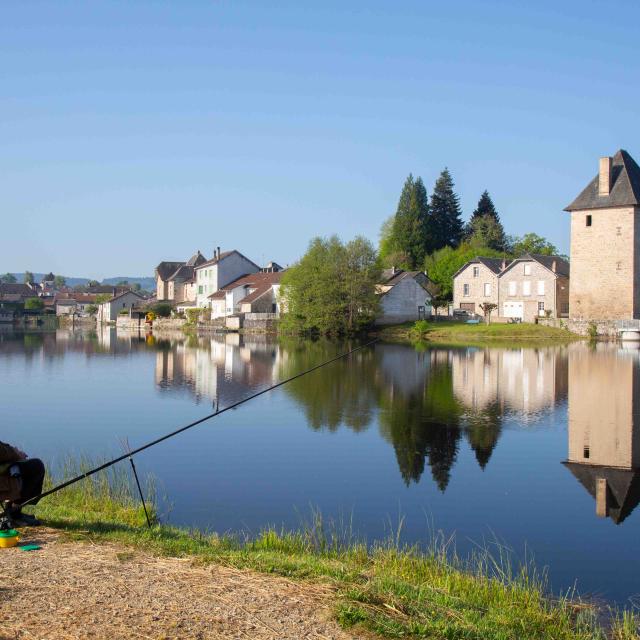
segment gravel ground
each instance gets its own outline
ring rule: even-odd
[[[342,630],[331,618],[331,593],[329,589],[221,566],[201,565],[189,559],[160,558],[116,545],[61,541],[59,533],[51,530],[35,529],[27,532],[21,543],[39,543],[43,550],[27,552],[16,549],[0,549],[0,638],[4,640],[118,638],[189,639],[236,638],[292,640],[307,639],[341,640],[357,637]]]

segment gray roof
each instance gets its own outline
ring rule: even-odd
[[[202,255],[200,251],[199,250],[187,261],[186,266],[194,267],[205,262],[206,262],[206,258]]]
[[[179,279],[183,281],[188,281],[194,279],[194,267],[187,264],[179,267],[168,279],[170,281]]]
[[[423,289],[433,296],[437,294],[437,286],[428,277],[423,271],[406,271],[396,269],[395,274],[389,279],[388,277],[391,273],[390,268],[382,271],[382,285],[392,287],[399,283],[402,280],[406,278],[411,278],[417,281]]]
[[[566,207],[564,211],[585,210],[614,207],[640,205],[640,168],[626,150],[619,150],[612,158],[612,184],[609,196],[599,196],[599,175],[595,176],[573,202]]]
[[[236,254],[243,258],[255,266],[257,271],[259,271],[260,267],[248,258],[242,254],[237,250],[233,250],[229,251],[221,252],[217,257],[197,265],[195,268],[196,270],[205,267],[212,266],[225,259],[232,254]]]
[[[156,273],[158,277],[165,281],[169,279],[170,276],[176,272],[181,266],[185,265],[185,262],[171,261],[162,261],[156,268]]]
[[[563,256],[553,255],[525,254],[515,259],[505,268],[505,272],[509,270],[518,263],[529,261],[535,261],[554,273],[559,276],[570,277],[570,264]],[[556,268],[554,272],[553,266],[554,260]]]
[[[483,264],[492,271],[495,275],[499,275],[503,268],[503,258],[493,258],[478,256],[477,257],[469,261],[462,266],[459,270],[454,273],[452,277],[454,278],[467,268],[469,265],[476,264]]]

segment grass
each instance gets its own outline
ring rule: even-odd
[[[419,340],[425,340],[439,342],[492,342],[496,341],[509,342],[566,341],[577,339],[576,335],[567,330],[543,325],[526,323],[515,323],[469,324],[447,320],[410,322],[380,328],[377,333],[383,340],[396,341],[415,342]]]
[[[311,521],[298,532],[278,531],[270,527],[254,538],[209,533],[159,525],[152,506],[154,526],[149,530],[126,467],[84,481],[45,499],[37,508],[37,514],[50,525],[62,529],[73,539],[116,542],[154,554],[194,558],[206,563],[215,563],[324,585],[334,594],[336,619],[345,628],[361,629],[385,638],[415,638],[481,640],[552,639],[557,640],[638,640],[638,619],[629,612],[613,614],[610,628],[604,629],[599,622],[601,611],[573,598],[548,599],[544,577],[531,566],[513,567],[508,553],[498,553],[497,557],[485,551],[466,559],[458,558],[450,546],[439,539],[426,551],[401,546],[396,538],[371,546],[353,540],[343,527],[327,524],[319,513],[313,512]],[[65,473],[72,474],[79,469],[68,466]]]

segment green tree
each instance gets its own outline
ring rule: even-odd
[[[86,310],[88,314],[92,316],[97,314],[98,310],[98,306],[95,304],[89,304],[91,305],[87,305]]]
[[[44,303],[42,299],[38,297],[33,297],[25,299],[24,308],[27,310],[42,310],[44,306]]]
[[[87,286],[92,287],[99,286],[99,282],[96,280],[89,280],[87,284]]]
[[[478,256],[501,258],[505,256],[504,253],[490,248],[476,245],[469,242],[465,242],[456,248],[445,247],[435,252],[425,260],[425,268],[430,279],[438,285],[441,297],[451,301],[453,290],[453,275],[465,264]]]
[[[17,281],[16,277],[12,274],[8,272],[2,276],[0,276],[0,282],[7,284],[13,284],[17,282]]]
[[[534,233],[528,233],[521,237],[515,237],[510,240],[511,247],[511,251],[515,257],[519,257],[526,253],[530,254],[547,255],[558,255],[558,250],[554,245],[544,238]]]
[[[335,235],[327,239],[318,237],[312,240],[307,251],[300,261],[283,274],[281,291],[285,312],[282,319],[283,330],[297,333],[350,334],[356,333],[374,320],[378,307],[378,297],[374,291],[380,275],[375,250],[368,240],[359,236],[345,245]]]
[[[35,280],[34,277],[33,273],[29,271],[25,271],[23,280],[25,284],[33,284]]]
[[[99,305],[105,302],[106,302],[112,298],[111,294],[104,293],[106,294],[100,294],[96,295],[96,297],[95,301],[97,305]]]
[[[430,203],[430,224],[433,241],[433,249],[439,249],[446,246],[456,248],[462,240],[464,229],[461,214],[461,210],[458,197],[454,190],[454,183],[449,170],[445,168],[436,181]]]
[[[498,213],[488,191],[485,190],[482,194],[474,211],[465,229],[465,238],[474,243],[500,251],[505,251],[507,247],[507,238]]]
[[[138,292],[141,290],[141,285],[138,283],[134,283],[131,287],[132,290]]]
[[[384,223],[381,231],[380,254],[382,262],[388,266],[398,266],[409,269],[419,268],[425,257],[433,248],[431,237],[429,221],[429,207],[426,189],[420,177],[414,179],[411,173],[406,180],[402,190],[395,215]]]
[[[60,275],[56,275],[54,279],[54,285],[56,288],[60,288],[65,286],[66,284],[66,279],[65,277]]]

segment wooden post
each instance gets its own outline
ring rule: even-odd
[[[601,518],[607,517],[608,513],[608,501],[607,496],[608,490],[606,478],[596,478],[596,515]]]

